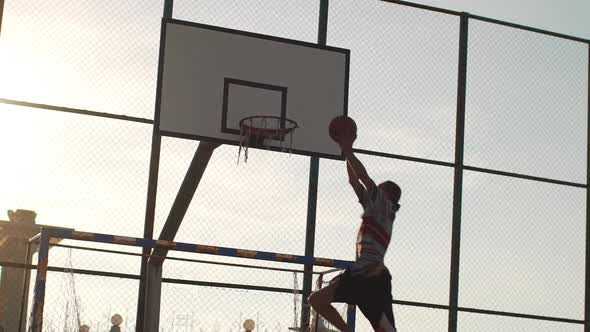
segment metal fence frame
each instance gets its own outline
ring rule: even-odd
[[[355,262],[343,260],[286,254],[206,245],[131,237],[108,234],[94,233],[44,227],[38,235],[29,240],[29,249],[26,256],[29,256],[31,244],[37,244],[39,248],[38,253],[37,271],[34,289],[31,328],[32,332],[41,332],[43,325],[43,316],[45,300],[45,291],[46,281],[49,264],[49,250],[51,239],[65,239],[101,243],[131,246],[153,249],[161,249],[241,258],[306,265],[311,265],[344,269],[350,267]],[[355,322],[354,310],[348,309],[348,323],[354,330]],[[261,290],[261,286],[253,288]],[[228,287],[227,284],[220,287]]]
[[[397,300],[392,301],[396,304],[448,310],[448,331],[453,332],[457,331],[457,320],[458,312],[464,312],[578,324],[584,325],[584,332],[590,332],[590,213],[590,198],[588,194],[588,179],[590,179],[590,163],[587,163],[586,183],[577,183],[465,165],[463,159],[465,116],[465,104],[467,69],[468,27],[470,20],[481,21],[584,43],[588,46],[588,110],[590,114],[590,40],[480,16],[403,1],[389,0],[374,0],[404,6],[460,17],[457,99],[455,157],[454,163],[361,149],[355,149],[355,153],[454,168],[453,214],[450,269],[449,304],[443,305]],[[463,174],[465,170],[586,189],[586,223],[584,319],[582,320],[462,307],[458,307],[458,299],[461,233],[461,209],[463,181]],[[153,239],[156,191],[161,142],[161,136],[158,129],[159,118],[149,119],[55,106],[0,98],[0,103],[16,105],[41,109],[136,122],[153,125],[152,144],[143,239]],[[315,216],[319,171],[319,158],[311,156],[309,182],[307,223],[305,249],[305,257],[313,257],[315,234]],[[145,291],[145,284],[147,256],[154,244],[144,246],[141,275],[133,278],[140,278],[140,288],[138,302],[137,327],[142,326]],[[325,44],[327,39],[327,26],[329,10],[329,0],[319,0],[318,44]],[[40,276],[47,271],[46,256],[39,254],[40,262],[37,267],[24,264],[23,268],[38,268]],[[164,0],[163,18],[172,18],[173,0]],[[311,276],[306,273],[302,291],[304,295],[311,291]],[[57,234],[46,233],[41,235],[42,248],[46,253],[48,238]],[[590,116],[588,116],[588,131],[587,161],[590,154]],[[312,271],[313,261],[303,260],[306,271]],[[0,28],[2,21],[2,11],[5,0],[0,0]],[[92,271],[95,275],[101,275],[101,271]],[[59,234],[59,237],[68,237],[68,234]],[[0,262],[3,267],[11,265]],[[35,307],[38,313],[40,308]]]

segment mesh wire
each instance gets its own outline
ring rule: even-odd
[[[65,113],[55,113],[24,107],[0,105],[0,116],[8,125],[0,133],[0,147],[7,161],[0,166],[0,181],[8,190],[0,190],[0,209],[5,210],[30,206],[38,213],[38,223],[47,223],[88,231],[133,236],[142,236],[148,175],[151,134],[151,125]]]
[[[7,1],[4,8],[0,46],[0,68],[4,74],[0,78],[1,97],[26,101],[144,117],[153,117],[154,111],[160,26],[163,1],[137,2],[102,1],[83,0],[79,1],[65,0],[40,0],[36,1]]]
[[[498,330],[494,326],[503,326],[503,331],[510,332],[525,332],[548,331],[573,332],[580,332],[584,331],[584,326],[579,324],[564,323],[560,322],[545,321],[539,320],[488,315],[467,313],[460,312],[458,316],[458,327],[457,331],[461,332],[474,331],[490,332]]]
[[[567,187],[556,185],[466,171],[463,204],[461,271],[460,306],[512,311],[532,314],[583,319],[585,256],[582,248],[585,242],[586,217],[584,210],[586,194],[584,189]]]
[[[384,259],[393,277],[392,289],[394,299],[405,299],[413,301],[444,304],[448,302],[448,285],[452,215],[452,193],[453,169],[384,158],[358,155],[367,168],[369,175],[378,183],[387,180],[395,181],[401,187],[402,193],[400,201],[401,206],[394,223],[391,243]],[[347,179],[345,166],[342,162],[322,160],[320,164],[320,181],[319,186],[315,251],[316,255],[351,260],[355,259],[355,242],[361,220],[362,208]],[[421,284],[419,288],[415,287],[416,283]]]
[[[586,181],[588,47],[584,44],[470,20],[465,150],[465,162],[470,165],[582,183]],[[5,2],[0,43],[0,90],[4,98],[148,118],[154,115],[158,54],[163,1],[149,2],[41,0]],[[351,49],[349,112],[360,128],[357,148],[451,162],[454,158],[459,18],[387,2],[338,0],[329,2],[328,44]],[[0,149],[5,157],[0,165],[0,209],[30,208],[38,211],[40,223],[96,232],[141,237],[143,233],[152,128],[149,124],[62,113],[0,104]],[[460,292],[460,305],[577,318],[583,317],[585,188],[571,188],[466,172],[464,184]],[[304,253],[309,187],[309,158],[261,150],[245,165],[235,166],[236,147],[218,147],[176,237],[177,241],[295,254]],[[392,246],[385,261],[394,276],[393,297],[399,299],[447,305],[448,299],[453,187],[453,168],[361,155],[371,175],[380,180],[392,178],[402,186],[402,207],[395,225]],[[162,329],[182,331],[238,330],[246,316],[256,320],[260,331],[285,330],[299,311],[291,274],[255,271],[231,272],[230,268],[169,261],[166,277],[263,285],[288,289],[286,293],[260,292],[166,284]],[[174,18],[311,42],[317,41],[319,8],[317,0],[264,1],[175,1]],[[340,162],[322,159],[320,165],[315,256],[353,259],[360,210]],[[110,329],[110,316],[121,312],[124,331],[134,330],[138,280],[75,274],[75,288],[81,304],[80,319],[95,331]],[[163,137],[160,157],[154,238],[159,235],[198,142]],[[520,331],[550,330],[581,331],[580,325],[460,314],[459,330],[484,331],[500,326]],[[395,305],[398,326],[421,331],[444,331],[447,326],[448,311]],[[140,258],[116,257],[73,251],[72,259],[76,268],[137,274]],[[65,273],[48,272],[46,330],[63,329],[65,301],[59,285],[66,284]],[[52,248],[52,265],[66,267],[66,249]],[[20,274],[17,268],[2,267],[4,278]],[[357,330],[371,330],[359,311]],[[92,244],[96,249],[113,246]]]
[[[252,32],[265,34],[292,39],[313,42],[317,41],[318,2],[314,0],[295,0],[279,1],[253,0],[245,2],[237,1],[225,1],[205,0],[201,1],[181,0],[174,0],[174,18],[190,21]]]
[[[328,44],[351,49],[348,114],[358,123],[358,138],[354,146],[364,149],[448,161],[452,161],[454,156],[458,45],[459,17],[425,11],[380,1],[331,1],[328,28]]]
[[[588,44],[572,41],[475,20],[470,20],[469,35],[467,89],[465,124],[465,164],[580,183],[585,183],[587,170],[586,156],[588,128]]]

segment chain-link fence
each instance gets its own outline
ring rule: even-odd
[[[394,1],[330,1],[328,6],[327,45],[351,49],[348,111],[360,127],[355,151],[376,181],[392,179],[403,188],[402,200],[386,262],[393,276],[394,313],[400,331],[536,331],[540,330],[581,331],[590,329],[587,268],[587,218],[589,41],[463,13]],[[146,225],[150,171],[160,32],[164,1],[149,2],[8,0],[3,3],[0,37],[0,148],[5,157],[0,164],[0,209],[28,208],[38,212],[37,223],[117,235],[158,238],[198,143],[194,141],[162,137],[159,153],[153,232]],[[216,150],[174,241],[303,255],[311,250],[314,256],[353,260],[360,210],[341,161],[320,159],[317,198],[310,202],[310,157],[256,150],[247,163],[236,166],[237,147],[222,146]],[[258,323],[257,331],[283,331],[293,325],[293,293],[249,290],[246,286],[255,284],[278,289],[294,289],[291,273],[252,270],[167,260],[163,277],[168,281],[192,279],[206,284],[165,282],[162,291],[161,326],[166,331],[203,331],[240,330],[239,322],[250,317]],[[51,254],[73,262],[74,273],[49,271],[47,293],[57,300],[73,274],[85,317],[92,331],[109,330],[114,312],[124,316],[123,331],[134,331],[142,295],[141,251],[134,257],[76,250],[54,247]],[[173,18],[310,42],[318,41],[320,4],[326,0],[268,1],[175,1],[172,13]],[[2,236],[9,227],[0,223],[1,291],[21,286],[25,261],[21,254],[9,255]],[[5,331],[18,331],[20,304],[0,295],[0,323]],[[64,329],[64,301],[47,305],[55,310],[45,328]],[[358,312],[357,331],[370,331],[370,325]],[[204,286],[218,282],[244,286],[233,288]],[[111,251],[117,246],[92,244],[92,248]],[[297,288],[306,288],[300,273]],[[306,234],[316,236],[306,247]],[[25,294],[29,308],[31,292]]]
[[[288,258],[281,254],[249,251],[248,258],[235,257],[231,252],[238,249],[224,249],[207,245],[208,255],[203,255],[199,244],[176,243],[174,247],[183,250],[170,253],[166,258],[167,264],[163,275],[159,308],[160,331],[209,330],[240,331],[245,320],[255,318],[260,330],[280,331],[287,328],[300,330],[300,314],[307,305],[302,300],[301,283],[304,272],[302,266],[293,264],[302,261],[303,256]],[[76,330],[78,326],[88,325],[92,330],[100,330],[113,315],[125,316],[124,330],[136,330],[135,321],[136,303],[129,300],[137,297],[139,275],[127,272],[133,271],[143,255],[140,249],[142,239],[124,238],[126,245],[117,245],[113,237],[94,233],[64,233],[66,238],[84,238],[84,241],[77,240],[53,241],[60,234],[52,235],[45,229],[43,234],[48,234],[48,239],[30,243],[33,249],[39,247],[39,256],[48,258],[43,260],[48,266],[41,276],[33,275],[34,285],[30,284],[29,293],[34,294],[34,302],[29,304],[29,315],[16,324],[35,326],[41,322],[35,317],[42,317],[43,330]],[[325,287],[331,278],[353,262],[317,260],[318,267],[313,273],[317,289]],[[342,305],[337,308],[342,314],[347,315],[348,306]],[[42,252],[44,243],[51,243],[48,253]],[[28,301],[24,296],[19,304],[26,308]],[[37,303],[43,303],[44,309],[39,309]],[[121,322],[111,324],[124,328]],[[111,242],[106,245],[94,241]]]

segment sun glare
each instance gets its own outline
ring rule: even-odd
[[[29,82],[34,75],[35,71],[35,66],[33,61],[34,55],[34,50],[28,42],[26,37],[21,39],[13,38],[9,35],[0,39],[0,69],[3,74],[0,79],[0,93],[2,98],[23,98],[29,95],[33,95],[40,91],[35,91],[33,82]]]
[[[55,95],[59,95],[59,91],[64,89],[65,83],[71,80],[76,75],[71,68],[67,67],[60,57],[59,49],[54,49],[55,45],[45,41],[41,41],[36,37],[27,32],[24,27],[20,31],[17,24],[16,30],[3,30],[0,40],[0,84],[0,98],[46,103],[50,103],[55,100]]]
[[[0,149],[3,161],[0,165],[0,185],[6,188],[10,188],[10,192],[0,192],[0,201],[9,204],[23,204],[19,198],[27,197],[26,191],[34,188],[37,181],[35,167],[44,163],[47,156],[43,148],[46,131],[44,118],[38,111],[8,104],[0,104],[0,113],[2,117],[2,126],[0,130]],[[4,32],[0,41],[0,98],[33,102],[43,100],[51,90],[42,88],[40,82],[34,78],[47,72],[43,69],[50,65],[43,59],[43,54],[36,53],[27,35],[23,34],[17,39],[14,34]],[[5,208],[14,208],[9,206]]]

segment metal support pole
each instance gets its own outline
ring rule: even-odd
[[[585,263],[585,323],[584,332],[590,332],[590,211],[590,196],[587,186],[586,191],[586,240]],[[588,87],[587,96],[588,100],[587,107],[587,111],[588,123],[587,128],[588,132],[587,137],[587,175],[586,184],[590,184],[590,41],[588,44],[588,78],[587,83]]]
[[[218,144],[206,142],[200,142],[189,167],[160,234],[159,240],[173,241],[176,234],[190,205],[190,204],[211,157]],[[164,248],[155,248],[152,252],[153,257],[149,258],[147,266],[147,276],[144,319],[143,327],[145,332],[159,332],[159,312],[161,293],[162,267],[163,261],[162,257],[167,255],[168,249]]]
[[[311,157],[310,162],[307,220],[306,227],[305,256],[314,257],[316,218],[318,182],[319,180],[319,157]],[[312,289],[312,278],[313,264],[305,264],[304,269],[305,273],[303,279],[302,303],[301,318],[301,328],[305,329],[309,327],[310,309],[308,299]],[[326,45],[327,37],[327,31],[329,4],[329,0],[320,0],[320,4],[318,30],[318,45]]]
[[[356,306],[354,305],[348,305],[347,308],[347,325],[351,328],[352,332],[356,331],[355,330],[356,320]]]
[[[317,194],[319,174],[319,158],[315,157],[311,157],[310,162],[309,187],[308,194],[308,206],[306,232],[305,245],[305,256],[310,257],[314,257],[315,237],[316,216],[317,200]],[[301,324],[300,325],[302,329],[306,329],[309,327],[310,315],[310,307],[308,302],[308,298],[311,293],[312,287],[312,278],[313,264],[304,264],[304,271],[302,297]]]
[[[468,29],[469,13],[462,13],[460,21],[459,55],[457,99],[455,157],[453,203],[451,258],[450,279],[449,315],[448,320],[448,332],[457,332],[458,298],[460,255],[461,221],[462,195],[464,148],[465,110],[466,96],[466,81],[468,38]]]
[[[21,289],[21,300],[19,313],[20,313],[18,329],[18,332],[25,332],[25,327],[26,312],[27,308],[26,305],[27,304],[30,279],[31,270],[28,267],[31,262],[32,256],[31,243],[27,241],[26,256],[23,269],[23,281]]]
[[[149,171],[147,197],[143,237],[147,239],[153,238],[153,233],[155,217],[158,175],[159,173],[159,165],[161,146],[161,136],[159,130],[159,124],[160,120],[159,107],[163,65],[159,63],[157,82],[156,110],[154,116],[153,130]],[[140,273],[140,278],[138,294],[138,301],[136,317],[136,332],[143,332],[143,327],[147,281],[147,266],[148,260],[146,255],[150,254],[150,248],[143,248],[142,253],[144,255],[141,260]],[[163,18],[172,18],[173,6],[173,0],[164,0]],[[160,62],[163,58],[164,42],[164,36],[160,35],[160,48],[159,52]]]
[[[4,3],[5,1],[4,0],[0,0],[0,33],[1,35],[2,25],[3,17]]]
[[[143,330],[147,332],[154,331],[159,331],[159,321],[161,297],[161,285],[163,266],[163,261],[157,261],[150,259],[148,264],[146,286],[146,296],[145,300],[146,304],[146,309],[144,321],[142,323]]]
[[[46,280],[48,263],[49,239],[48,230],[42,228],[39,246],[38,257],[38,263],[34,293],[34,300],[32,316],[32,323],[31,328],[32,332],[42,332],[44,303],[45,299]]]

